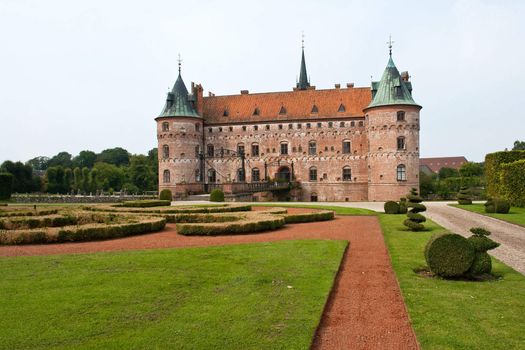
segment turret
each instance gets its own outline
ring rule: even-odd
[[[380,82],[372,82],[372,101],[364,111],[366,116],[369,141],[368,150],[368,172],[369,176],[368,199],[372,201],[397,200],[406,195],[412,187],[419,188],[419,131],[420,127],[419,112],[422,107],[416,103],[412,97],[412,86],[409,80],[408,72],[400,74],[393,61],[390,49],[390,57]]]
[[[159,192],[163,189],[170,189],[173,193],[184,192],[181,188],[179,192],[177,186],[190,183],[200,182],[202,162],[200,158],[203,148],[203,120],[197,112],[181,76],[181,65],[179,59],[179,75],[172,89],[167,95],[166,102],[159,116],[155,119],[157,123],[158,152],[159,162]]]

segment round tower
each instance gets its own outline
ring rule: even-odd
[[[159,192],[165,189],[171,190],[173,195],[182,195],[190,191],[196,191],[195,184],[200,183],[202,178],[201,173],[202,162],[199,155],[203,152],[203,120],[198,114],[194,106],[193,99],[189,94],[181,76],[180,60],[179,62],[179,75],[172,89],[167,95],[165,106],[159,116],[155,119],[157,127],[159,173]]]
[[[368,200],[373,201],[399,200],[399,198],[407,195],[412,187],[419,189],[419,147],[420,111],[422,107],[415,102],[412,97],[412,88],[407,71],[400,74],[394,63],[390,52],[389,60],[380,82],[372,82],[372,101],[364,111],[367,122],[368,142]]]

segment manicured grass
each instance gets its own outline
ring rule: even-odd
[[[290,203],[291,204],[274,203],[276,204],[271,203],[266,203],[262,204],[256,203],[250,205],[255,206],[260,206],[283,207],[308,208],[330,210],[334,211],[337,215],[356,215],[363,216],[377,215],[377,212],[367,209],[359,208],[355,208],[335,206],[329,206],[317,204],[312,205],[308,204],[296,204]]]
[[[491,217],[505,221],[523,226],[525,226],[525,208],[513,207],[512,206],[508,214],[492,213],[486,213],[485,210],[484,204],[461,205],[455,204],[449,204],[451,206],[459,208]]]
[[[75,348],[108,349],[308,349],[310,344],[347,243],[343,241],[302,240],[218,247],[137,251],[57,256],[0,258],[0,349],[71,349]]]
[[[504,279],[490,282],[477,282],[455,281],[420,277],[412,270],[426,265],[423,253],[424,246],[433,233],[445,231],[442,227],[428,220],[424,225],[431,230],[427,232],[407,232],[402,224],[405,216],[380,214],[379,217],[394,269],[402,291],[416,335],[423,349],[523,349],[525,345],[525,333],[522,328],[525,323],[525,277],[504,264],[493,258],[493,271]]]

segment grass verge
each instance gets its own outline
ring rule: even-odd
[[[525,208],[513,207],[512,206],[508,214],[494,213],[486,213],[485,210],[484,204],[461,205],[457,204],[449,204],[451,206],[473,212],[505,221],[519,225],[525,227]]]
[[[351,215],[366,216],[377,215],[377,212],[371,210],[359,208],[355,208],[335,206],[318,205],[318,204],[314,205],[306,204],[283,204],[279,203],[277,204],[269,203],[261,204],[257,203],[253,203],[252,206],[259,206],[282,207],[308,208],[316,209],[320,209],[329,210],[335,211],[334,212],[339,215]]]
[[[379,214],[379,218],[392,262],[416,335],[423,349],[521,349],[525,343],[525,334],[522,329],[525,322],[525,277],[504,264],[493,258],[493,272],[504,277],[500,280],[489,282],[471,282],[424,278],[414,274],[413,269],[427,265],[423,255],[424,246],[432,234],[446,230],[429,220],[424,225],[431,231],[425,232],[408,232],[403,225],[404,216]]]
[[[0,259],[0,311],[0,349],[40,348],[67,349],[79,348],[100,349],[158,348],[163,349],[308,349],[310,344],[347,243],[343,241],[302,240],[218,247],[137,251],[73,255],[6,258]]]

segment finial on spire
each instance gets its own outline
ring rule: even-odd
[[[181,65],[182,61],[180,53],[178,55],[178,69],[180,75],[181,72]]]
[[[393,41],[392,40],[391,34],[389,37],[389,41],[387,42],[389,50],[389,55],[392,56],[392,44],[395,42]]]
[[[304,31],[302,31],[302,36],[301,34],[302,38],[302,48],[304,51],[304,40],[305,34],[304,36]]]

